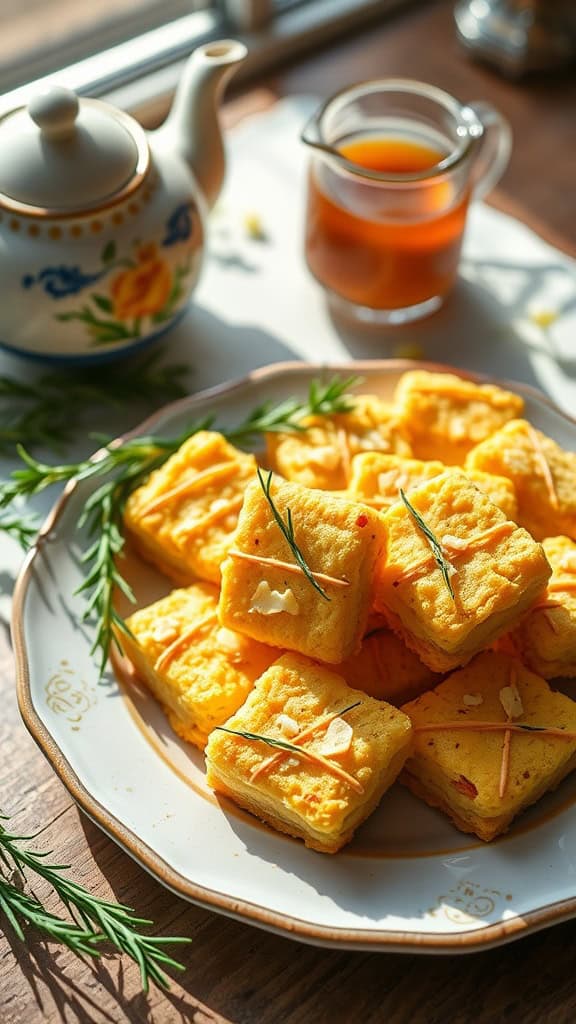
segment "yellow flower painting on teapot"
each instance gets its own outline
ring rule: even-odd
[[[172,320],[178,307],[186,296],[185,282],[192,269],[191,251],[197,247],[197,240],[193,238],[195,221],[191,215],[193,203],[189,202],[179,205],[167,220],[164,235],[160,241],[134,242],[129,253],[118,256],[116,242],[112,240],[105,244],[100,254],[100,268],[86,270],[76,265],[47,266],[35,275],[24,275],[22,285],[26,290],[39,286],[56,302],[72,295],[84,294],[81,304],[64,312],[54,311],[54,319],[66,323],[79,322],[83,324],[94,345],[104,345],[141,336],[143,332]],[[166,250],[180,246],[181,255],[175,262],[167,259]]]

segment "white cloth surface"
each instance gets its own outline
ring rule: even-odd
[[[421,350],[423,358],[538,386],[567,411],[576,413],[576,262],[549,245],[521,223],[479,202],[470,210],[459,283],[442,310],[427,319],[405,326],[354,333],[331,320],[322,290],[308,272],[302,253],[307,149],[299,140],[300,130],[317,103],[310,97],[281,101],[268,113],[255,115],[228,137],[229,171],[225,192],[213,216],[209,259],[193,306],[171,342],[181,352],[187,351],[196,369],[194,384],[200,386],[242,373],[258,365],[287,358],[320,361],[395,356],[414,343]],[[250,213],[258,214],[269,239],[267,243],[249,240],[243,221]],[[544,330],[532,318],[541,313],[553,314],[556,320]]]

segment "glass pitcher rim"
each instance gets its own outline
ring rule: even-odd
[[[353,175],[382,183],[409,183],[438,177],[456,167],[464,161],[484,134],[484,126],[472,105],[463,103],[441,88],[415,79],[388,77],[362,81],[342,88],[327,99],[308,120],[300,135],[301,141],[332,159]],[[383,91],[402,91],[413,94],[426,95],[449,111],[455,118],[457,129],[463,129],[459,140],[445,157],[430,168],[412,172],[383,172],[364,167],[347,158],[343,153],[322,139],[321,123],[331,107],[346,96],[353,99],[355,94],[365,93],[371,88]],[[312,138],[309,134],[313,128],[317,132],[317,138]]]

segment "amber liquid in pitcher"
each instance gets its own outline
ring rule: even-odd
[[[366,184],[366,180],[328,171],[331,195],[326,194],[313,168],[310,175],[306,233],[306,255],[311,272],[325,287],[354,304],[379,310],[404,309],[446,294],[455,282],[470,190],[453,198],[453,185],[446,177],[428,178],[394,194],[387,183]],[[339,152],[355,165],[384,173],[411,174],[434,168],[448,154],[429,145],[399,137],[364,137],[337,147]],[[381,189],[389,190],[387,207]]]

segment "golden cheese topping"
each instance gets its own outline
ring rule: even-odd
[[[469,450],[501,427],[509,420],[522,415],[524,404],[521,397],[494,385],[474,383],[452,374],[415,370],[404,374],[400,380],[395,393],[395,402],[415,456],[422,459],[438,459],[449,465],[462,465]]]
[[[306,431],[291,434],[271,433],[267,435],[267,450],[270,466],[287,479],[314,488],[336,490],[345,489],[349,485],[353,456],[364,451],[378,451],[410,455],[411,450],[392,406],[371,395],[357,395],[352,398],[354,405],[353,411],[328,417],[310,417],[303,421]]]
[[[126,621],[131,635],[121,634],[120,641],[138,674],[169,713],[171,723],[180,736],[202,747],[214,726],[223,722],[243,703],[255,679],[277,658],[278,652],[221,626],[218,620],[218,591],[212,584],[200,583],[187,588],[175,590],[166,597],[132,614]]]
[[[545,681],[508,656],[484,651],[465,668],[455,672],[433,690],[403,707],[415,727],[414,755],[406,765],[419,793],[438,802],[457,819],[458,826],[487,838],[507,827],[512,817],[557,782],[570,767],[576,751],[576,703],[564,695],[551,690]],[[520,730],[522,723],[533,726],[552,726],[567,731],[571,739]],[[511,733],[505,786],[502,792],[503,741],[507,731]],[[505,708],[501,697],[508,689],[516,690],[517,697]],[[472,692],[482,696],[481,704],[471,705],[463,699]],[[488,731],[481,723],[500,723],[502,731]],[[487,835],[477,819],[486,819]],[[515,716],[521,708],[521,723]],[[464,728],[449,728],[452,722]]]
[[[369,611],[376,560],[384,544],[384,529],[380,516],[372,510],[329,493],[310,489],[274,478],[270,494],[278,514],[285,524],[289,510],[296,543],[315,582],[323,588],[324,597],[303,572],[279,527],[259,481],[247,488],[233,546],[222,568],[222,589],[219,610],[222,623],[263,642],[311,656],[337,665],[359,647]],[[288,608],[276,614],[263,613],[255,607],[253,596],[264,579],[271,590],[279,593],[292,592],[299,613],[293,615]]]
[[[543,549],[552,568],[552,574],[545,592],[508,638],[517,652],[529,667],[549,680],[559,677],[576,678],[576,542],[566,536],[548,537],[543,542]]]
[[[262,743],[224,732],[213,732],[207,747],[208,782],[265,818],[274,818],[284,830],[300,836],[318,847],[333,848],[350,838],[350,828],[359,823],[382,791],[396,776],[410,748],[411,727],[409,719],[399,710],[348,687],[338,674],[299,655],[291,654],[282,657],[261,677],[244,705],[225,725],[232,730],[281,739],[280,715],[286,715],[298,725],[299,731],[290,743],[303,746],[302,756],[296,751],[276,751]],[[339,722],[335,733],[329,729]]]
[[[124,516],[125,525],[142,555],[179,583],[188,583],[199,577],[217,583],[220,579],[220,565],[231,543],[247,483],[255,477],[256,463],[254,456],[241,452],[228,443],[223,436],[214,432],[201,431],[190,438],[128,498]]]
[[[379,563],[374,605],[430,668],[441,672],[463,663],[505,631],[542,592],[550,574],[550,569],[541,547],[523,530],[510,521],[461,473],[450,470],[410,492],[410,504],[436,538],[449,567],[452,595],[426,536],[402,501],[391,507],[383,516],[387,539],[386,560]]]
[[[471,451],[466,460],[466,468],[479,469],[506,476],[514,483],[518,505],[518,521],[538,540],[562,534],[576,539],[576,453],[566,451],[552,439],[534,428],[525,420],[515,419]]]

